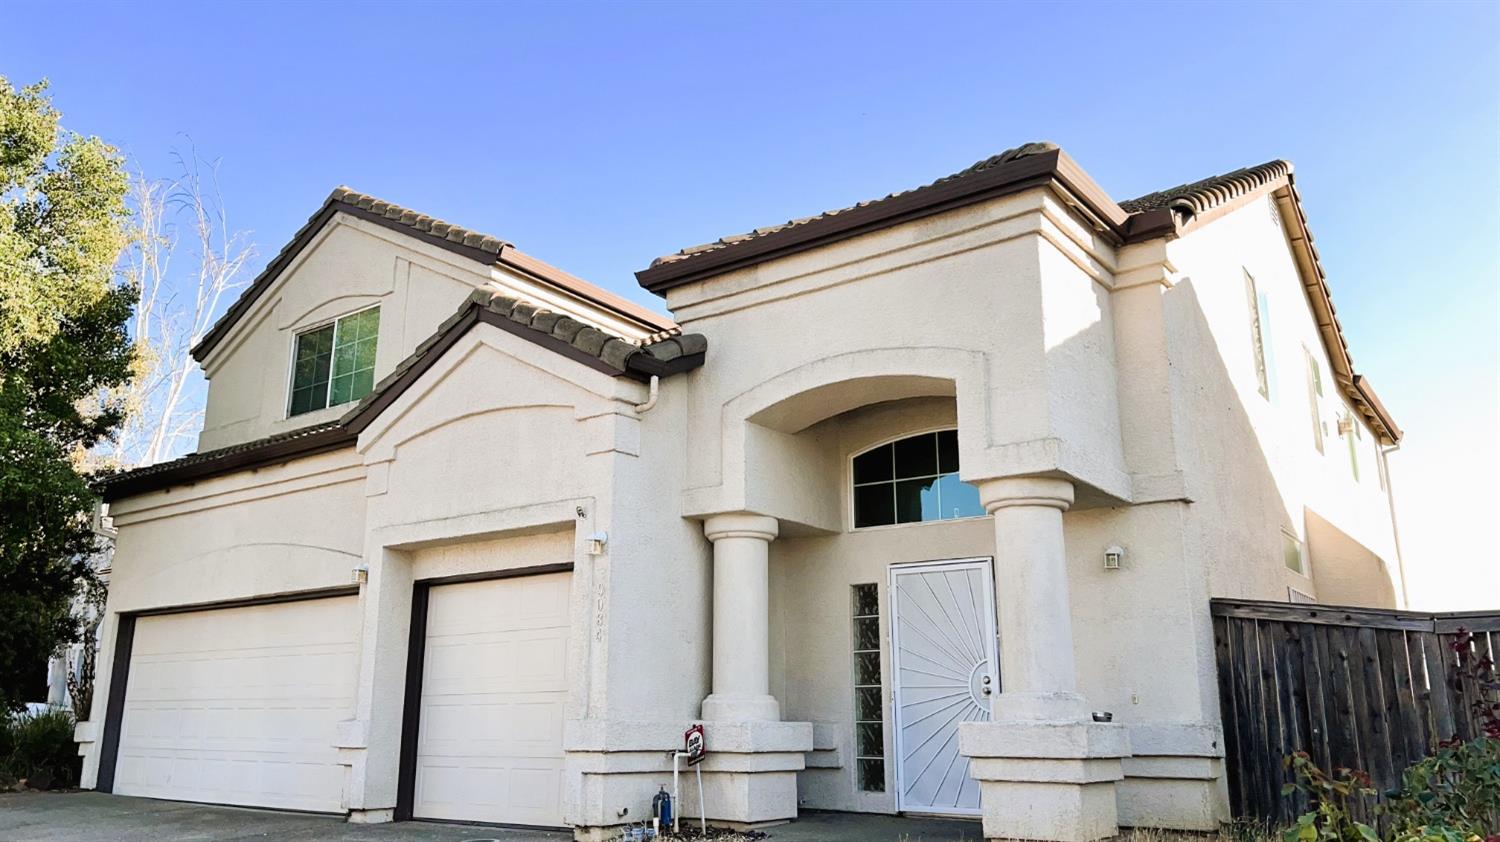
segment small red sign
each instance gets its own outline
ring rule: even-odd
[[[685,731],[685,741],[688,765],[695,765],[703,760],[706,754],[705,730],[702,724],[695,724]]]

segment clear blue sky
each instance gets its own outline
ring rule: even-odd
[[[1396,465],[1399,492],[1414,498],[1407,554],[1485,556],[1455,581],[1483,575],[1481,602],[1500,604],[1497,546],[1500,407],[1500,3],[1453,3],[769,4],[528,5],[412,3],[10,4],[0,34],[0,71],[18,84],[49,76],[67,127],[114,141],[150,174],[172,175],[171,149],[190,135],[202,154],[222,159],[222,186],[236,226],[251,230],[267,260],[339,183],[511,240],[520,248],[653,307],[661,303],[636,288],[631,273],[662,252],[924,183],[1022,141],[1045,138],[1061,144],[1118,200],[1278,156],[1292,160],[1354,357],[1411,436]]]

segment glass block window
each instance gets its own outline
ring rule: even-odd
[[[376,346],[379,324],[379,307],[368,309],[340,318],[336,322],[301,333],[296,337],[289,415],[295,415],[359,400],[369,393],[373,387]]]
[[[853,657],[855,724],[855,761],[858,789],[867,792],[885,792],[884,732],[881,673],[879,607],[877,584],[857,584],[852,586]]]
[[[977,488],[959,479],[958,443],[956,429],[925,433],[878,446],[855,457],[853,461],[853,492],[854,526],[858,528],[980,516],[985,514]]]

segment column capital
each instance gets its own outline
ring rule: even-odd
[[[1074,485],[1068,480],[1044,477],[1006,477],[979,481],[975,483],[979,491],[981,501],[988,513],[993,513],[1000,509],[1020,506],[1053,508],[1064,512],[1074,503]]]
[[[717,541],[723,538],[754,538],[769,542],[775,539],[779,533],[779,524],[776,518],[748,512],[713,515],[705,519],[703,526],[706,537],[711,541]]]

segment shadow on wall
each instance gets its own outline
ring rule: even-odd
[[[1306,508],[1300,494],[1316,488],[1315,473],[1324,467],[1294,458],[1282,467],[1284,485],[1280,485],[1266,454],[1286,445],[1285,432],[1308,411],[1304,406],[1272,405],[1266,417],[1276,419],[1258,430],[1230,375],[1200,303],[1193,279],[1184,279],[1164,295],[1165,316],[1173,348],[1173,371],[1184,406],[1181,416],[1193,421],[1179,430],[1178,448],[1194,499],[1191,509],[1199,544],[1196,548],[1209,572],[1209,596],[1287,601],[1289,585],[1317,597],[1320,602],[1395,608],[1395,587],[1384,562],[1371,551]],[[1311,562],[1304,576],[1288,568],[1282,529],[1305,540]]]

